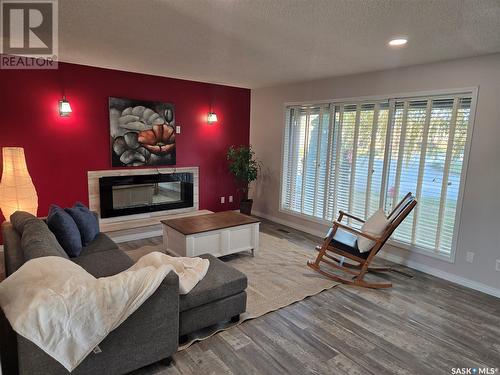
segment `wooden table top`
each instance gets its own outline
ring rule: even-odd
[[[260,223],[260,220],[234,211],[224,211],[221,212],[174,219],[162,220],[161,223],[168,226],[185,235],[189,235],[194,234],[248,224]]]

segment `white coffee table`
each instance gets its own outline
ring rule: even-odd
[[[165,251],[174,255],[194,257],[205,253],[209,253],[217,257],[244,251],[251,251],[254,256],[259,249],[259,226],[260,222],[258,219],[233,211],[225,211],[216,213],[166,220],[162,220],[163,232],[163,239]]]

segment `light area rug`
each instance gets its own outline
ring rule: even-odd
[[[223,323],[205,329],[190,337],[188,341],[179,348],[179,350],[185,349],[194,342],[205,339],[217,333],[250,319],[256,318],[265,314],[279,309],[336,286],[338,283],[323,277],[306,266],[307,260],[314,259],[316,252],[311,249],[302,247],[287,240],[260,232],[260,243],[259,250],[253,258],[248,252],[226,256],[221,259],[247,275],[248,280],[247,295],[247,311],[240,316],[240,321],[236,323]],[[156,246],[146,246],[136,249],[127,251],[128,256],[135,260],[152,251],[162,251],[162,245]]]

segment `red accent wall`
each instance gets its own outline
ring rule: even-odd
[[[224,153],[230,145],[249,144],[250,104],[250,90],[225,86],[63,63],[59,63],[59,70],[0,70],[0,146],[24,146],[28,167],[39,196],[38,216],[46,215],[50,204],[55,203],[62,206],[69,206],[78,200],[88,204],[87,170],[111,169],[110,141],[108,107],[108,96],[170,102],[175,104],[176,122],[182,129],[176,138],[177,146],[177,166],[198,166],[200,173],[200,208],[216,211],[238,208],[237,190],[231,176],[228,172]],[[72,116],[65,118],[58,115],[58,102],[64,93],[67,97],[73,110]],[[206,124],[206,116],[212,106],[218,117],[218,122],[215,126]],[[228,203],[227,195],[235,196],[234,203]],[[226,196],[226,204],[220,204],[220,196]],[[0,213],[0,222],[4,220]]]

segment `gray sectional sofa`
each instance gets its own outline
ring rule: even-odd
[[[84,374],[123,374],[155,362],[163,361],[169,362],[172,354],[177,350],[179,341],[185,340],[188,335],[198,330],[226,320],[236,320],[246,309],[246,293],[247,279],[244,274],[207,253],[202,257],[210,260],[210,266],[206,276],[188,295],[179,296],[178,276],[174,273],[170,273],[151,297],[123,323],[106,337],[99,346],[100,353],[91,353],[72,373],[77,375]],[[0,350],[3,375],[13,374],[69,374],[66,369],[34,344],[13,332],[2,311],[0,318]],[[26,238],[9,222],[3,222],[2,227],[6,275],[12,274],[25,262],[35,256],[54,255],[53,251],[55,238],[45,224],[37,223],[36,238]],[[110,276],[125,270],[134,263],[105,233],[100,233],[81,253],[79,257],[69,258],[95,277]],[[36,255],[29,247],[36,242]]]

